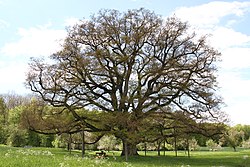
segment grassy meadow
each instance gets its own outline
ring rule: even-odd
[[[106,167],[156,167],[160,166],[179,167],[250,167],[250,150],[238,149],[238,151],[234,152],[229,148],[214,152],[208,151],[195,151],[191,152],[191,156],[189,159],[183,151],[178,153],[178,157],[176,157],[173,151],[166,152],[166,156],[164,156],[162,151],[162,156],[158,157],[156,152],[147,152],[147,156],[144,156],[144,152],[139,152],[141,156],[133,157],[129,157],[129,161],[126,163],[124,157],[119,156],[120,152],[107,152],[108,158],[104,159],[100,159],[95,157],[95,152],[91,151],[87,151],[85,158],[81,158],[81,154],[80,151],[73,151],[71,155],[66,150],[58,148],[18,148],[5,146],[1,145],[0,148],[0,167],[77,167],[81,166],[86,167],[97,167],[101,166]]]

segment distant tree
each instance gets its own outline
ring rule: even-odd
[[[97,148],[101,150],[104,150],[108,151],[112,150],[116,150],[118,149],[120,144],[121,144],[117,138],[115,136],[111,135],[108,136],[107,134],[105,137],[104,135],[98,143],[98,147]]]
[[[213,139],[208,139],[210,140],[207,140],[206,144],[209,149],[213,151],[218,150],[216,149],[220,148],[220,145],[212,140]]]
[[[27,143],[27,133],[26,129],[20,128],[20,120],[23,109],[23,106],[21,105],[8,110],[8,135],[7,144],[13,146],[17,147],[26,145]]]
[[[8,114],[6,103],[3,97],[1,95],[0,97],[0,124],[5,125],[7,124]]]
[[[21,105],[19,106],[18,106],[9,110],[8,113],[8,123],[14,126],[18,127],[21,119],[21,117],[24,107],[25,106]]]
[[[1,95],[0,98],[0,143],[2,144],[6,144],[7,137],[8,137],[7,133],[8,129],[7,127],[8,119],[8,110],[4,99]]]
[[[41,139],[41,135],[40,135],[37,133],[33,131],[27,131],[27,145],[29,146],[33,146],[38,147],[42,146],[41,143],[42,143]]]
[[[208,139],[209,138],[201,134],[194,134],[193,136],[196,140],[199,146],[204,147],[206,146],[206,142]]]
[[[164,20],[159,16],[154,13],[144,9],[137,10],[129,10],[125,13],[121,13],[116,10],[101,10],[96,16],[92,16],[90,20],[85,20],[71,28],[69,28],[68,35],[65,40],[62,50],[56,53],[51,56],[51,61],[46,62],[40,59],[32,59],[30,66],[30,71],[27,77],[27,86],[34,92],[38,94],[47,102],[56,107],[63,107],[70,111],[77,121],[85,121],[87,118],[80,115],[75,111],[80,108],[87,107],[109,113],[117,120],[111,129],[114,134],[123,141],[124,148],[121,155],[137,155],[136,145],[140,142],[141,138],[138,135],[139,129],[142,120],[152,113],[157,112],[160,108],[168,106],[181,110],[192,115],[197,118],[205,117],[209,115],[215,116],[221,101],[216,94],[217,85],[215,71],[216,73],[216,63],[221,53],[219,53],[206,43],[206,36],[199,37],[196,33],[191,33],[187,23],[179,21],[175,16]]]
[[[190,150],[195,151],[193,150],[198,150],[200,147],[198,144],[197,140],[194,138],[192,138],[189,142],[189,146]]]
[[[247,140],[242,142],[242,147],[245,148],[250,148],[250,139]]]
[[[29,102],[31,98],[30,95],[23,96],[15,93],[16,92],[9,92],[11,93],[3,94],[2,96],[5,101],[6,105],[6,106],[8,110],[11,109],[15,108],[15,107],[23,105]]]
[[[228,131],[225,133],[224,137],[225,143],[226,141],[228,145],[234,149],[234,151],[238,151],[235,149],[241,144],[242,140],[244,137],[244,133],[243,131],[239,131],[235,128],[233,127],[229,127]]]
[[[14,146],[22,146],[26,145],[37,146],[46,146],[46,144],[43,145],[42,141],[41,141],[44,136],[30,131],[27,127],[23,126],[23,115],[28,105],[30,100],[30,96],[24,96],[18,95],[14,93],[9,93],[0,96],[0,113],[1,111],[0,118],[0,143],[3,144],[8,144]],[[32,117],[32,115],[29,116]]]
[[[234,127],[237,131],[241,131],[243,132],[242,136],[243,134],[242,138],[242,141],[247,140],[250,138],[250,125],[245,125],[237,124],[239,125],[235,125]]]
[[[27,139],[26,135],[27,135],[26,131],[22,129],[18,129],[20,128],[13,126],[15,127],[11,127],[10,125],[11,130],[10,128],[8,132],[9,135],[7,139],[7,144],[11,146],[17,147],[24,146],[27,144]]]

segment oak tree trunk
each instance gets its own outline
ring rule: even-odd
[[[125,152],[126,153],[127,150],[127,156],[134,156],[139,155],[137,151],[137,147],[136,146],[137,144],[136,143],[132,143],[127,141],[127,144],[125,140],[123,140],[123,149],[121,155],[122,156],[126,156]]]

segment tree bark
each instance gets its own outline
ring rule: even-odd
[[[121,155],[121,156],[125,156],[126,154],[125,154],[127,150],[127,154],[129,156],[134,156],[139,155],[137,151],[137,147],[136,146],[137,144],[136,143],[132,143],[128,141],[124,140],[123,141],[123,149]]]
[[[177,151],[177,139],[176,128],[174,126],[174,144],[175,156],[177,157],[178,156]]]
[[[158,156],[160,156],[160,152],[161,142],[159,141],[157,141],[157,148]]]
[[[125,140],[124,143],[124,151],[126,163],[128,160],[128,151],[127,140]]]
[[[166,156],[166,141],[164,139],[164,156]]]
[[[188,137],[186,143],[187,141],[187,147],[186,148],[188,152],[188,156],[190,159],[190,151],[189,144],[189,140]]]
[[[69,137],[68,148],[69,154],[71,154],[72,148],[72,136],[70,132]]]
[[[85,152],[85,137],[84,130],[82,130],[82,158],[84,158]]]

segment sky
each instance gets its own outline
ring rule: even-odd
[[[187,21],[197,33],[204,34],[209,34],[209,44],[218,50],[222,54],[221,61],[218,65],[218,81],[220,89],[218,91],[226,105],[221,109],[229,115],[232,125],[239,124],[246,124],[250,125],[250,111],[249,107],[250,99],[250,6],[250,0],[238,0],[233,1],[229,0],[220,1],[202,0],[102,0],[7,0],[0,0],[0,94],[10,93],[23,94],[32,93],[24,85],[30,57],[46,57],[57,51],[60,47],[60,44],[67,35],[67,27],[71,26],[81,19],[89,19],[92,14],[96,14],[101,9],[115,9],[121,11],[126,11],[129,9],[138,9],[142,7],[148,9],[165,18],[175,15],[184,21]]]

